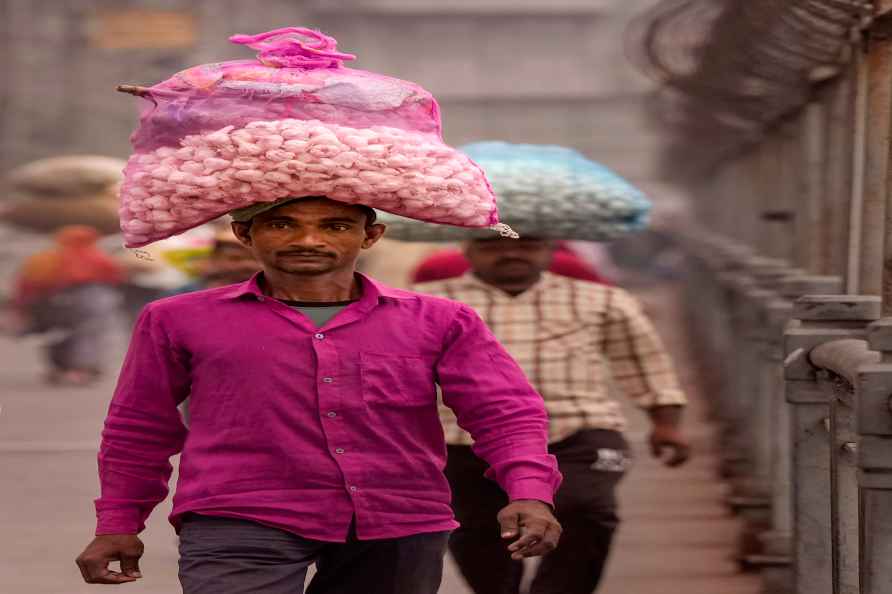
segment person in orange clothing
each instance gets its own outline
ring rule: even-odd
[[[413,284],[439,281],[462,276],[471,269],[471,264],[460,249],[443,249],[430,254],[416,266],[411,275],[411,280]],[[570,249],[563,242],[558,242],[548,272],[562,276],[590,282],[608,285],[613,284]]]
[[[24,321],[25,333],[57,331],[62,335],[48,344],[46,348],[50,369],[48,379],[53,383],[85,385],[95,381],[101,374],[104,351],[103,347],[121,300],[116,287],[125,279],[124,269],[96,246],[100,235],[96,229],[87,226],[74,225],[61,228],[55,235],[55,243],[50,249],[37,253],[26,260],[18,274],[13,303]]]

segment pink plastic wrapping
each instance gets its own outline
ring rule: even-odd
[[[334,38],[302,28],[285,28],[255,36],[234,36],[230,41],[259,50],[258,59],[208,64],[190,68],[147,90],[150,103],[141,116],[140,125],[131,138],[135,151],[129,159],[121,192],[120,219],[128,247],[137,247],[180,233],[239,207],[291,197],[322,195],[348,203],[358,203],[418,220],[472,227],[494,226],[498,221],[494,195],[481,169],[464,155],[442,142],[439,108],[432,95],[414,83],[341,66],[354,56],[337,52]]]

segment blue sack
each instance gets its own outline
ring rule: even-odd
[[[651,204],[641,191],[607,168],[590,160],[574,149],[551,145],[514,144],[491,141],[466,145],[460,149],[483,168],[496,194],[500,221],[508,225],[521,236],[554,239],[602,241],[646,228]],[[456,241],[474,238],[497,237],[493,231],[424,223],[381,212],[381,222],[388,224],[387,237],[407,241]]]

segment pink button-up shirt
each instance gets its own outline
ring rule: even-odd
[[[153,508],[167,495],[171,456],[182,453],[171,522],[176,526],[185,512],[249,519],[322,541],[344,541],[354,516],[359,539],[379,539],[455,529],[449,487],[443,473],[446,451],[438,414],[436,385],[441,386],[443,399],[475,439],[475,452],[490,464],[489,475],[514,499],[538,499],[549,503],[561,479],[554,458],[547,454],[547,418],[543,403],[518,367],[471,308],[449,300],[388,288],[360,275],[363,296],[320,328],[288,306],[261,293],[257,277],[245,283],[168,298],[146,306],[136,327],[105,424],[99,456],[101,496],[96,502],[99,534],[138,533]],[[189,396],[190,427],[185,429],[176,405]]]

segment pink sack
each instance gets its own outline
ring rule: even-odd
[[[292,197],[323,195],[346,203],[357,203],[423,221],[471,227],[495,226],[498,222],[494,194],[480,167],[442,141],[439,107],[432,95],[416,84],[343,66],[342,62],[355,57],[337,52],[335,39],[304,28],[285,28],[254,36],[236,35],[229,40],[258,50],[258,60],[240,60],[192,67],[141,93],[149,102],[131,139],[135,152],[129,159],[121,192],[120,220],[127,247],[138,247],[185,231],[240,207]]]

